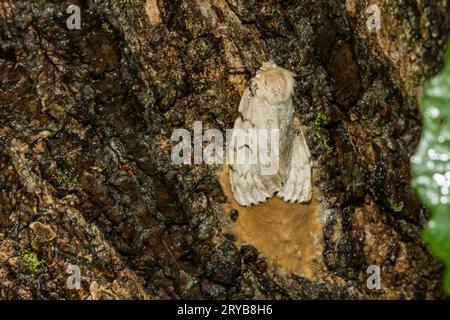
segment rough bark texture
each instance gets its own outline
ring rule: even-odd
[[[101,298],[229,298],[233,299],[272,298],[442,298],[442,269],[421,241],[421,231],[428,215],[410,188],[409,159],[420,138],[418,99],[422,82],[440,69],[450,24],[450,1],[377,0],[382,12],[382,29],[371,33],[366,26],[368,1],[152,0],[81,1],[0,0],[0,298],[66,298],[70,299]],[[243,89],[262,62],[270,59],[298,74],[295,105],[313,155],[322,224],[320,231],[322,265],[312,277],[285,271],[269,262],[256,246],[238,243],[235,236],[225,231],[238,219],[236,211],[224,209],[229,202],[218,179],[221,168],[203,165],[174,166],[170,159],[172,129],[191,128],[194,121],[202,121],[205,128],[231,129]],[[366,267],[375,263],[382,268],[382,290],[372,291],[366,288]],[[66,29],[66,7],[77,3],[82,9],[82,30]],[[81,267],[81,290],[69,290],[66,285],[68,263]],[[38,254],[34,266],[30,261],[30,253]]]

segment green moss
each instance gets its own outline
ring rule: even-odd
[[[402,201],[398,203],[393,203],[391,204],[391,208],[394,212],[398,213],[402,212],[402,211],[404,208],[404,202]]]
[[[323,138],[323,143],[325,150],[329,153],[330,153],[334,150],[332,146],[329,145],[328,138],[326,137]]]
[[[106,32],[112,34],[113,32],[112,28],[111,30],[111,25],[107,22],[103,22],[102,25],[102,29]]]
[[[322,135],[321,132],[321,126],[323,122],[327,120],[326,116],[323,113],[319,112],[318,113],[313,124],[314,130],[314,134],[317,139],[320,139]]]
[[[211,52],[209,44],[207,40],[203,39],[199,39],[195,44],[195,49],[199,56],[203,59],[205,59],[210,56]]]
[[[333,151],[333,147],[329,145],[329,140],[328,136],[323,134],[321,129],[321,125],[327,120],[327,118],[323,113],[319,112],[318,113],[313,123],[314,135],[318,140],[321,140],[326,151],[329,153]]]
[[[88,112],[91,116],[95,115],[95,106],[94,104],[90,104],[88,108]]]
[[[59,185],[62,186],[64,186],[68,188],[72,188],[76,186],[78,183],[78,177],[66,170],[62,170],[59,172],[59,176],[57,180]]]
[[[354,268],[352,267],[348,267],[347,272],[347,276],[350,280],[351,279],[355,278],[356,273]]]
[[[35,252],[25,251],[21,257],[21,259],[23,266],[23,271],[17,275],[17,280],[28,283],[36,281],[37,276],[43,273],[45,269],[45,262],[42,260],[40,260]]]
[[[42,260],[40,260],[35,252],[27,251],[22,255],[22,260],[30,273],[38,274],[43,272],[45,268],[45,262]]]

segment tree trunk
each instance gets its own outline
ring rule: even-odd
[[[450,18],[450,1],[376,0],[381,10],[381,29],[370,31],[367,26],[369,1],[181,0],[54,1],[34,0],[1,0],[0,13],[0,299],[62,298],[69,299],[128,298],[149,299],[172,298],[240,299],[359,298],[442,298],[442,266],[433,258],[420,238],[428,214],[411,190],[409,160],[420,138],[419,96],[422,83],[441,68]],[[194,121],[201,121],[204,130],[214,127],[224,133],[233,127],[241,94],[262,62],[270,60],[296,73],[295,112],[302,122],[314,165],[314,200],[308,205],[289,205],[274,199],[263,205],[243,209],[233,201],[225,167],[202,164],[176,165],[171,161],[171,133],[179,127],[192,131]],[[69,30],[66,25],[69,4],[81,6],[81,29]],[[367,287],[367,268],[373,264],[381,268],[381,288],[372,290]],[[67,285],[71,264],[81,270],[81,288],[75,291]]]

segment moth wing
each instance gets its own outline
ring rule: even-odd
[[[311,201],[312,196],[312,184],[311,173],[310,152],[303,134],[300,128],[295,135],[292,145],[291,157],[287,171],[287,177],[282,191],[278,196],[286,201],[291,203],[298,202],[302,203]]]
[[[272,121],[264,118],[265,112],[258,112],[257,108],[261,106],[261,100],[251,94],[251,90],[247,89],[242,97],[239,109],[239,115],[235,122],[229,152],[230,160],[230,183],[234,197],[239,204],[243,206],[248,206],[264,202],[280,189],[281,181],[281,177],[270,179],[261,175],[261,167],[258,163],[258,146],[255,142],[251,144],[251,139],[247,139],[248,136],[252,136],[257,128],[255,124],[259,127],[260,125]]]

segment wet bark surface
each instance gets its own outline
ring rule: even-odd
[[[409,159],[420,138],[419,94],[422,82],[441,69],[447,34],[450,29],[450,5],[448,1],[378,1],[382,14],[382,29],[372,33],[367,27],[367,1],[148,0],[88,1],[0,0],[0,297],[4,299],[60,298],[75,299],[95,298],[144,299],[179,298],[196,299],[403,298],[442,298],[442,267],[431,255],[421,239],[421,231],[428,215],[410,188]],[[323,226],[319,230],[322,264],[312,277],[287,271],[271,263],[255,245],[239,243],[227,230],[239,220],[239,212],[227,207],[229,200],[219,180],[221,167],[202,165],[174,165],[171,160],[171,132],[177,128],[192,129],[194,121],[202,121],[203,129],[216,128],[224,132],[233,126],[241,94],[254,72],[268,59],[296,73],[295,113],[301,120],[313,158]],[[81,30],[66,29],[67,7],[74,3],[82,8]],[[378,265],[382,271],[382,289],[370,291],[366,285],[368,265]],[[68,264],[81,267],[81,289],[72,291],[66,286]]]

